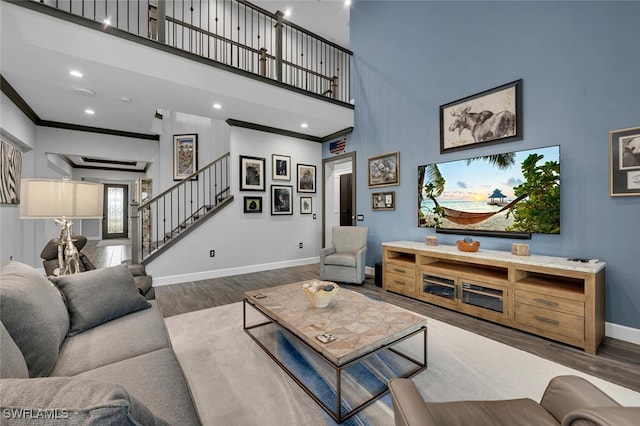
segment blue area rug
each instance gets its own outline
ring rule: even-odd
[[[363,403],[371,397],[387,390],[387,383],[390,378],[399,376],[415,366],[404,358],[388,350],[384,350],[375,355],[370,357],[363,361],[352,365],[342,371],[341,389],[342,393],[340,402],[342,415]],[[272,336],[262,336],[266,339],[273,338],[276,346],[274,353],[283,364],[309,389],[314,393],[319,400],[337,415],[337,380],[335,371],[324,362],[312,350],[278,330],[269,331]],[[341,423],[345,425],[366,425],[373,424],[363,410]],[[388,394],[378,400],[387,405],[387,409],[391,409],[391,400]],[[332,417],[325,413],[327,424],[336,424]]]

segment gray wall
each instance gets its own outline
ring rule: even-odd
[[[322,219],[321,144],[313,142],[236,127],[231,127],[230,132],[230,166],[231,192],[234,196],[234,201],[165,253],[147,265],[147,271],[154,276],[154,285],[169,284],[318,262],[322,235]],[[265,192],[239,191],[239,156],[265,157]],[[271,184],[292,186],[293,191],[292,198],[293,215],[271,215]],[[296,188],[297,163],[316,165],[316,193],[297,193]],[[288,155],[291,159],[291,181],[272,181],[272,154]],[[262,213],[243,213],[244,196],[262,197]],[[300,196],[310,196],[312,200],[312,209],[316,219],[310,214],[300,215]],[[215,250],[215,257],[209,257],[209,250]],[[299,248],[300,241],[304,247]]]
[[[354,52],[352,67],[352,95],[355,100],[355,131],[349,136],[347,151],[357,151],[358,212],[365,215],[364,225],[371,228],[367,266],[381,261],[381,242],[406,239],[422,241],[434,231],[417,227],[417,165],[557,144],[561,145],[561,232],[560,236],[534,235],[530,243],[532,253],[572,257],[598,258],[607,262],[606,321],[639,329],[640,279],[637,274],[640,207],[640,197],[609,197],[609,131],[640,125],[638,101],[640,93],[640,47],[639,2],[431,2],[365,1],[353,3],[351,15],[351,47]],[[523,82],[524,140],[444,154],[439,154],[439,106],[521,78]],[[371,212],[371,189],[367,188],[367,157],[400,150],[400,186],[387,188],[396,191],[396,210]],[[483,248],[509,250],[515,240],[480,237]],[[453,244],[460,236],[438,234],[439,242]],[[329,157],[328,144],[324,144],[323,157]]]

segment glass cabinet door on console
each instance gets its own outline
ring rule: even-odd
[[[457,279],[453,277],[433,274],[422,272],[422,283],[419,294],[419,297],[424,300],[443,306],[457,307],[458,303],[457,290]]]
[[[498,321],[508,318],[507,299],[508,301],[508,289],[502,286],[485,283],[467,279],[460,279],[460,310],[485,319],[492,319]]]

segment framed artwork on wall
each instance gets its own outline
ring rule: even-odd
[[[240,156],[240,191],[265,191],[265,158],[244,156]]]
[[[174,173],[173,180],[176,181],[184,180],[192,174],[197,171],[197,134],[186,134],[184,135],[174,135],[173,150],[173,171]],[[193,179],[197,179],[196,175]]]
[[[484,145],[522,139],[522,79],[451,102],[440,107],[440,152],[452,151],[471,148],[479,144]]]
[[[251,196],[245,196],[244,199],[244,213],[262,213],[262,197],[258,196],[255,197]]]
[[[297,192],[316,193],[316,166],[312,165],[302,164],[297,164]]]
[[[377,210],[395,210],[395,191],[388,192],[384,192],[372,193],[372,210],[376,211]]]
[[[368,158],[368,186],[373,187],[399,185],[400,181],[399,174],[399,152],[394,152]]]
[[[640,127],[611,131],[609,132],[610,154],[610,196],[636,196],[640,195]]]
[[[291,179],[290,168],[291,164],[291,157],[289,156],[274,154],[272,154],[272,180],[279,180],[290,181]]]
[[[1,186],[0,195],[0,204],[20,204],[20,183],[22,168],[22,152],[12,145],[4,141],[0,141],[0,182]]]
[[[292,200],[293,186],[279,185],[271,185],[271,215],[292,215],[293,213]]]
[[[312,212],[312,197],[300,197],[300,213],[303,214],[311,214]]]

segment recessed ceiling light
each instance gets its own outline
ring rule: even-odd
[[[291,12],[292,12],[291,8],[287,8],[284,13],[284,16],[288,18],[289,17],[291,16]]]
[[[89,115],[94,115],[95,113],[95,111],[91,109],[85,109],[85,113]]]
[[[72,70],[68,73],[72,76],[79,78],[83,77],[83,75],[80,71],[74,70]]]
[[[307,128],[308,126],[308,124],[306,123],[302,123],[301,126],[303,128]]]
[[[221,104],[217,103],[214,103],[213,106],[214,109],[220,109],[222,108]]]
[[[130,103],[132,102],[132,98],[123,96],[122,98],[121,96],[121,101],[125,103]]]
[[[92,97],[96,95],[96,94],[93,90],[86,88],[75,88],[73,89],[77,94],[89,97]]]

